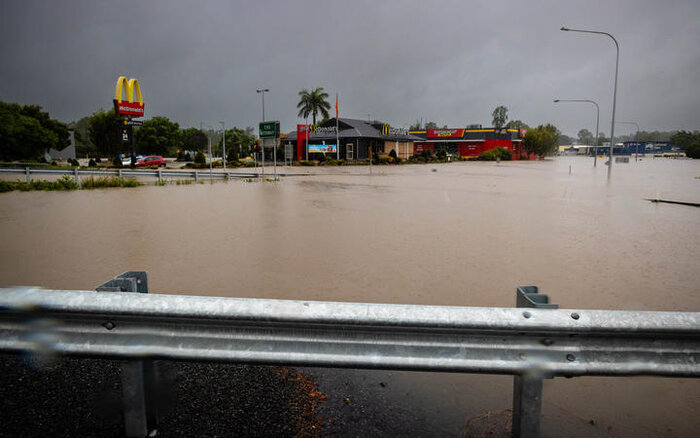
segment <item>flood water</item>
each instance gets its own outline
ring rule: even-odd
[[[518,285],[536,285],[562,308],[684,311],[700,311],[700,208],[651,203],[645,197],[700,203],[700,160],[644,159],[638,163],[614,164],[611,182],[601,159],[595,169],[591,158],[563,158],[535,162],[457,163],[373,168],[371,177],[367,166],[293,170],[312,174],[263,183],[242,181],[67,192],[16,192],[0,194],[0,286],[36,285],[48,288],[90,289],[126,270],[147,270],[151,293],[390,303],[513,307]],[[545,381],[543,428],[552,436],[563,436],[561,427],[571,426],[571,435],[592,435],[587,423],[594,418],[600,436],[692,436],[700,429],[700,381],[684,378],[590,378]],[[450,430],[460,431],[467,416],[510,407],[512,377],[395,372],[450,423]]]

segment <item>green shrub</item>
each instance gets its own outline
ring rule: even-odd
[[[690,158],[696,159],[700,159],[700,141],[696,141],[696,142],[691,144],[686,147],[685,152],[686,156]]]
[[[90,167],[95,167],[97,165],[94,159],[90,159],[88,165]]]
[[[480,154],[478,159],[482,161],[493,161],[502,160],[507,161],[512,160],[512,151],[508,149],[502,147],[498,147],[491,150],[485,151]]]
[[[202,151],[199,151],[195,154],[194,161],[197,164],[206,164],[206,160],[205,156]]]
[[[82,189],[93,189],[115,187],[136,187],[142,184],[134,179],[126,179],[115,176],[107,176],[95,177],[91,176],[81,180]]]
[[[301,160],[298,162],[300,166],[315,166],[316,164],[316,162],[312,160]]]
[[[326,160],[320,163],[321,165],[328,166],[340,166],[344,164],[346,162],[343,160],[337,160],[333,158],[326,158]]]
[[[397,154],[395,150],[393,149],[389,152],[389,156],[395,160],[397,159]]]
[[[112,162],[113,166],[119,167],[123,167],[123,164],[120,158],[118,156],[114,158]]]
[[[14,185],[15,183],[10,182],[8,181],[0,180],[0,192],[7,192],[12,191],[16,189]]]

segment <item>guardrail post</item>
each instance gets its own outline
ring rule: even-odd
[[[533,371],[534,372],[514,376],[512,438],[538,438],[540,434],[540,423],[542,400],[543,374]],[[519,286],[516,293],[516,308],[532,308],[557,309],[558,305],[550,303],[548,295],[540,294],[537,286]]]
[[[26,183],[29,184],[31,180],[30,173],[30,168],[28,166],[25,168],[26,176]]]
[[[159,169],[157,169],[157,174],[158,182],[160,183],[162,180],[162,171],[159,167]]]
[[[195,182],[198,182],[199,178],[198,177],[198,173],[195,169],[194,174],[194,178]]]
[[[82,186],[79,178],[78,168],[75,168],[74,171],[74,175],[75,181],[78,187]]]
[[[149,431],[155,431],[158,423],[158,412],[155,394],[158,381],[156,368],[151,360],[134,360],[125,362],[122,366],[122,388],[125,425],[125,435],[130,438],[141,438],[149,436]],[[147,273],[143,271],[128,271],[96,287],[97,292],[125,292],[148,293]],[[105,329],[109,330],[120,329],[111,321],[106,321],[104,325]]]
[[[122,170],[120,167],[118,170],[118,178],[121,179],[122,179]]]

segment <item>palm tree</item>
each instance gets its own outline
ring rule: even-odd
[[[311,91],[304,89],[299,92],[300,101],[296,107],[300,109],[298,115],[299,117],[306,118],[310,115],[312,115],[313,123],[315,126],[317,114],[320,112],[323,118],[329,118],[329,110],[332,106],[326,100],[329,96],[324,90],[322,86]]]

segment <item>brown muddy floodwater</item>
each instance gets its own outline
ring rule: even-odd
[[[700,202],[700,160],[644,159],[638,163],[614,164],[611,183],[602,160],[594,170],[591,158],[562,158],[541,162],[461,163],[374,168],[372,177],[367,167],[293,169],[313,174],[264,183],[243,181],[68,192],[13,192],[0,195],[0,286],[36,285],[48,288],[89,289],[126,270],[147,270],[153,293],[416,304],[513,307],[517,285],[537,285],[563,308],[686,311],[700,311],[700,208],[647,202],[645,197]],[[693,436],[700,430],[700,381],[685,378],[584,378],[546,380],[544,389],[543,424],[545,435],[558,436]],[[510,407],[511,377],[497,376],[413,373],[394,373],[417,389],[428,413],[439,410],[459,431],[469,416]],[[595,419],[595,429],[586,428]]]

